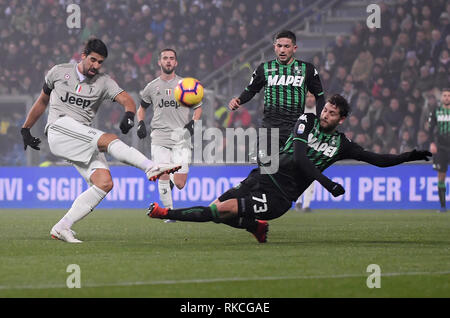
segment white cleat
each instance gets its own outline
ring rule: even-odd
[[[168,219],[164,220],[164,223],[174,223],[177,221],[175,220]]]
[[[165,173],[169,173],[167,174],[173,173],[177,171],[181,168],[181,165],[173,164],[156,164],[146,171],[146,175],[147,177],[150,181],[154,181],[158,179],[159,177]]]
[[[50,233],[52,238],[58,240],[64,241],[70,243],[82,243],[82,241],[75,238],[74,236],[75,232],[70,229],[56,230],[53,226]]]

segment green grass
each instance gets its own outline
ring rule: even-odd
[[[61,210],[0,210],[0,297],[276,297],[450,297],[450,214],[439,214],[431,211],[320,211],[308,214],[291,211],[281,218],[270,222],[269,242],[259,245],[250,233],[218,224],[181,222],[166,224],[159,220],[149,220],[143,210],[97,210],[73,227],[84,244],[69,244],[49,239],[49,229],[66,212]],[[381,268],[381,289],[369,289],[366,285],[368,264],[378,264]],[[65,271],[69,264],[78,264],[81,269],[81,289],[66,288],[66,280],[70,274]]]

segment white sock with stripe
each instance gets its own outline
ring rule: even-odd
[[[153,166],[153,162],[140,152],[136,149],[127,145],[119,139],[115,139],[108,145],[107,152],[109,154],[121,162],[135,167],[140,169],[145,172],[149,167]]]
[[[54,226],[58,229],[71,229],[72,225],[80,220],[90,213],[103,199],[107,194],[106,192],[94,185],[93,185],[77,197],[69,210],[59,222]]]

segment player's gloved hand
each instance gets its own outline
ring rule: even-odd
[[[130,129],[134,126],[134,116],[135,114],[133,112],[127,111],[122,119],[120,124],[120,128],[123,134],[127,134]]]
[[[142,139],[146,137],[147,135],[147,131],[145,123],[142,119],[141,121],[138,122],[137,130],[137,134],[140,139]]]
[[[332,183],[329,189],[326,189],[335,197],[337,197],[344,194],[345,192],[345,188],[344,190],[343,186],[338,183],[332,182]]]
[[[187,129],[190,134],[191,137],[194,133],[194,120],[191,120],[191,121],[187,123],[184,127],[186,129]]]
[[[23,138],[24,146],[24,150],[28,149],[27,148],[27,146],[29,146],[36,150],[40,150],[40,147],[37,146],[41,143],[41,140],[38,138],[32,136],[30,130],[30,128],[23,128],[22,127],[21,132]]]
[[[431,152],[424,150],[419,150],[413,149],[415,150],[411,151],[409,157],[408,156],[408,161],[412,161],[421,160],[429,161],[432,154]]]

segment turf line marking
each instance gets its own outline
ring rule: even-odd
[[[81,284],[82,288],[111,287],[125,287],[134,286],[157,285],[193,284],[191,283],[202,284],[206,283],[229,282],[258,281],[287,280],[314,279],[337,279],[344,278],[365,277],[369,276],[366,274],[343,274],[339,275],[320,276],[322,275],[303,276],[263,277],[222,278],[202,279],[180,280],[171,280],[136,282],[100,283],[91,283]],[[68,287],[63,284],[43,285],[5,286],[0,285],[0,290],[23,289],[43,289],[66,288]],[[450,271],[440,271],[438,272],[425,272],[381,273],[381,277],[410,276],[415,276],[424,275],[428,276],[435,275],[449,275]]]

